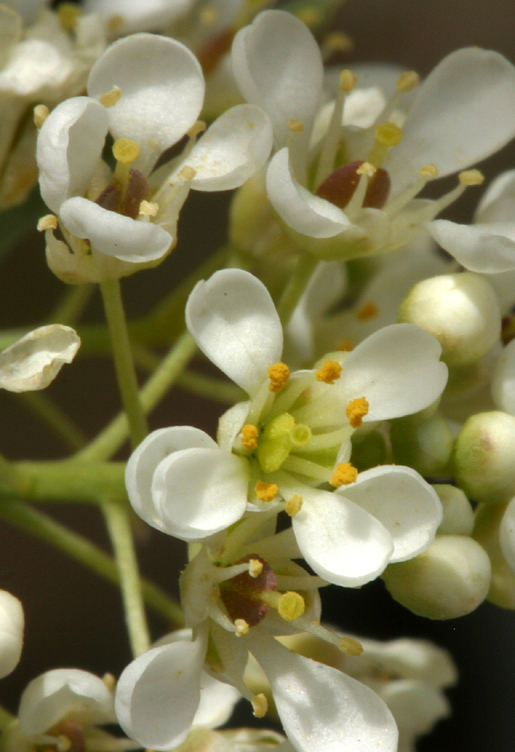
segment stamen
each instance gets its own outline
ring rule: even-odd
[[[110,691],[114,690],[114,689],[116,685],[116,679],[114,675],[110,673],[105,673],[102,678],[102,680],[106,686]]]
[[[340,72],[339,88],[347,94],[351,92],[355,86],[357,82],[357,77],[355,73],[348,69],[345,69]]]
[[[434,164],[430,163],[425,165],[420,169],[419,174],[420,178],[430,178],[430,179],[438,177],[438,168]]]
[[[399,194],[396,199],[388,204],[385,208],[386,212],[390,217],[406,206],[406,204],[418,195],[428,182],[438,176],[438,168],[433,164],[426,164],[419,170],[419,178],[412,185],[407,187],[404,191]]]
[[[121,96],[121,90],[118,86],[114,86],[110,91],[103,94],[99,97],[99,101],[103,106],[107,108],[111,107],[118,102]]]
[[[249,574],[252,578],[256,578],[262,573],[263,569],[263,562],[258,559],[250,559],[249,564]]]
[[[37,230],[41,232],[48,230],[53,230],[57,229],[58,225],[58,219],[56,215],[52,214],[48,214],[40,218],[37,224]]]
[[[178,173],[178,177],[182,178],[185,181],[189,181],[193,180],[196,175],[196,170],[189,165],[185,165]]]
[[[315,479],[321,482],[327,482],[329,479],[330,473],[327,468],[314,462],[291,454],[282,465],[282,469],[294,473],[306,476],[311,479]]]
[[[414,71],[404,71],[399,77],[396,83],[396,87],[399,91],[403,92],[407,92],[411,90],[418,84],[419,80],[419,75]]]
[[[337,488],[342,485],[347,485],[355,482],[358,476],[358,470],[348,462],[343,463],[339,463],[330,480],[330,484]]]
[[[49,109],[46,105],[41,104],[34,106],[33,112],[33,116],[34,122],[37,128],[40,129],[45,121],[49,114]]]
[[[353,49],[354,44],[350,36],[342,32],[332,32],[325,36],[322,42],[322,54],[325,62],[334,52],[342,52],[344,53],[349,52]]]
[[[258,446],[258,440],[259,430],[254,424],[248,424],[244,425],[240,433],[241,441],[244,448],[248,450],[255,450]]]
[[[363,653],[363,647],[358,641],[353,638],[346,636],[342,637],[323,626],[317,621],[312,621],[302,620],[301,624],[302,629],[318,638],[335,646],[348,655],[358,656]]]
[[[243,619],[237,619],[234,621],[235,629],[235,634],[239,637],[244,636],[248,634],[250,630],[250,625]]]
[[[339,646],[340,650],[346,654],[350,656],[360,656],[363,652],[363,646],[355,639],[347,636],[340,639]]]
[[[329,384],[334,384],[340,377],[343,369],[341,365],[335,361],[331,360],[327,360],[320,369],[316,370],[316,380]]]
[[[154,202],[150,202],[146,200],[142,200],[139,206],[139,215],[150,217],[155,217],[159,210],[159,205]]]
[[[74,3],[68,2],[64,2],[59,5],[56,11],[60,22],[65,31],[69,32],[73,31],[76,25],[77,21],[81,14],[80,8]]]
[[[255,486],[255,491],[257,496],[261,501],[265,502],[269,502],[273,500],[277,494],[279,490],[278,486],[272,483],[268,483],[264,481],[258,481]]]
[[[394,146],[400,143],[402,136],[402,131],[399,126],[391,122],[386,121],[381,123],[376,127],[375,132],[376,142],[369,156],[368,161],[378,168],[380,167],[389,150]]]
[[[475,169],[463,171],[459,174],[459,180],[461,185],[466,186],[470,186],[481,185],[484,181],[484,176],[479,170]]]
[[[369,404],[365,397],[361,397],[353,400],[347,405],[346,412],[348,418],[351,426],[354,428],[361,426],[363,417],[368,414]]]
[[[377,305],[370,301],[365,303],[356,311],[355,316],[357,320],[363,321],[367,321],[372,319],[376,317],[379,313],[379,309]]]
[[[274,393],[279,392],[289,379],[290,375],[290,371],[287,365],[281,362],[277,362],[268,368],[268,376],[270,380],[269,390]]]
[[[303,497],[299,494],[295,493],[286,503],[285,510],[287,514],[291,517],[295,516],[301,510],[303,503]]]
[[[268,708],[268,702],[266,697],[263,693],[259,693],[253,697],[252,702],[253,711],[253,715],[258,718],[262,718],[266,715]]]
[[[291,132],[296,133],[302,133],[304,130],[304,126],[303,122],[297,119],[290,119],[288,123],[288,127]]]
[[[201,120],[197,120],[191,128],[187,132],[187,136],[191,139],[195,141],[200,134],[206,130],[207,126],[205,122]]]
[[[316,190],[322,185],[334,169],[334,164],[339,145],[340,140],[346,94],[351,92],[358,78],[349,69],[343,69],[340,74],[339,86],[330,121],[322,146],[319,158],[314,185]]]

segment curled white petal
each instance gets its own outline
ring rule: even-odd
[[[13,671],[19,661],[23,644],[24,616],[22,605],[18,598],[4,590],[0,590],[0,678],[5,677]]]
[[[428,230],[436,241],[446,250],[450,253],[467,269],[478,272],[489,273],[497,273],[515,269],[515,221],[499,223],[468,225],[462,225],[446,220],[436,220],[428,224]]]

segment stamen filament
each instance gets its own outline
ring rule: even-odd
[[[320,153],[314,186],[315,193],[321,184],[329,175],[334,170],[334,163],[339,144],[343,119],[344,108],[346,96],[353,87],[349,87],[350,82],[345,75],[351,72],[343,70],[340,75],[340,83],[327,132],[324,139]]]
[[[294,404],[300,395],[317,379],[314,371],[308,371],[298,376],[291,378],[278,396],[276,397],[272,407],[267,417],[270,420],[278,416],[283,413],[288,412],[290,407]]]
[[[304,576],[277,575],[276,573],[277,586],[280,591],[293,590],[298,591],[316,589],[329,585],[329,583],[320,577],[308,575]]]
[[[292,455],[291,454],[283,464],[282,469],[314,479],[324,482],[328,482],[331,476],[331,471],[324,467],[308,460]]]
[[[351,434],[348,428],[343,428],[337,430],[319,434],[318,435],[314,435],[309,443],[302,447],[302,453],[314,451],[319,451],[319,450],[341,445]]]

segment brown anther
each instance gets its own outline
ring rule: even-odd
[[[367,415],[369,408],[369,404],[365,397],[361,397],[350,401],[346,409],[346,413],[350,423],[353,428],[357,428],[361,426],[363,417]]]
[[[360,656],[363,652],[363,647],[359,641],[353,638],[349,637],[342,637],[339,644],[339,649],[346,654],[350,656]]]
[[[53,214],[49,214],[44,216],[40,218],[37,224],[37,230],[41,232],[48,230],[53,230],[57,229],[58,225],[58,221],[57,216]]]
[[[49,114],[49,108],[43,104],[39,104],[34,107],[33,112],[33,116],[34,122],[37,128],[40,129],[45,121]]]
[[[353,483],[357,479],[358,471],[354,466],[347,462],[339,463],[330,480],[330,484],[336,487]]]
[[[379,313],[379,309],[377,305],[370,301],[365,303],[356,311],[355,316],[358,320],[363,321],[367,321],[376,317]]]
[[[288,123],[288,126],[289,130],[295,133],[302,133],[304,130],[304,126],[303,122],[297,119],[290,119]]]
[[[269,502],[273,500],[277,494],[279,490],[277,485],[272,483],[268,483],[264,481],[258,481],[255,486],[255,491],[258,498],[259,499],[264,502]]]
[[[248,450],[253,450],[257,449],[258,443],[257,439],[259,434],[258,428],[252,424],[245,424],[240,433],[241,441],[244,448]]]
[[[329,384],[334,384],[336,380],[340,378],[343,369],[341,365],[335,361],[331,360],[327,360],[316,372],[316,380]]]
[[[268,708],[268,702],[266,697],[263,693],[259,693],[253,697],[252,702],[253,711],[253,715],[258,718],[262,718],[266,715]]]
[[[290,369],[285,363],[277,362],[269,367],[267,372],[270,380],[269,390],[273,392],[279,392],[283,386],[287,383],[290,375]]]
[[[292,517],[296,515],[301,510],[303,502],[303,497],[299,494],[295,493],[286,503],[285,510],[288,515]]]
[[[118,86],[114,86],[110,91],[103,94],[99,97],[99,101],[103,106],[107,108],[111,107],[119,101],[121,96],[121,90]]]
[[[234,621],[235,631],[236,636],[244,636],[248,634],[250,630],[250,626],[246,620],[239,618]]]

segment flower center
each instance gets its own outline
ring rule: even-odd
[[[268,563],[258,555],[252,554],[241,559],[238,563],[257,561],[262,564],[261,572],[253,577],[250,572],[244,572],[228,580],[221,582],[219,586],[221,599],[232,621],[238,626],[237,622],[244,622],[250,627],[254,626],[264,619],[269,609],[269,605],[259,598],[262,594],[276,590],[277,586],[276,576]]]
[[[347,206],[354,194],[362,176],[357,170],[364,164],[364,160],[355,160],[338,168],[324,180],[317,190],[317,195],[342,209]],[[382,208],[387,200],[391,183],[387,170],[379,167],[372,176],[368,178],[368,183],[362,205],[365,208]]]

